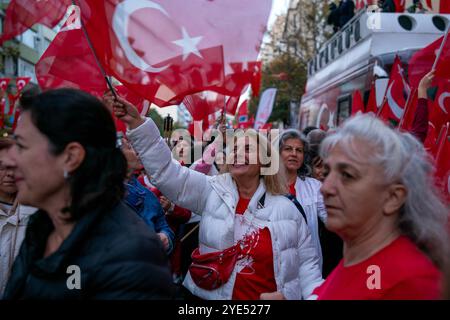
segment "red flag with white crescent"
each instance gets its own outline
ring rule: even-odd
[[[45,89],[53,89],[66,87],[78,89],[85,91],[97,96],[102,96],[107,89],[105,79],[100,69],[96,63],[95,57],[90,49],[89,44],[81,28],[79,7],[74,6],[72,12],[63,26],[35,66],[36,77],[41,88]]]
[[[5,92],[11,79],[9,78],[0,78],[0,91],[1,93]]]
[[[402,130],[410,132],[412,130],[414,119],[415,114],[417,109],[418,99],[417,89],[414,89],[411,94],[407,102],[403,116],[399,124],[399,128]]]
[[[16,82],[17,94],[19,95],[27,84],[31,81],[31,77],[18,77],[16,78]]]
[[[364,113],[364,103],[361,94],[359,90],[355,90],[355,91],[353,94],[353,98],[351,108],[351,116],[353,116],[359,113]]]
[[[232,76],[236,73],[230,63],[247,63],[256,61],[271,8],[271,0],[184,1],[180,0],[110,0],[106,1],[88,0],[79,0],[82,19],[101,63],[107,72],[136,93],[160,106],[179,104],[185,96],[207,90],[214,90],[226,95],[240,95],[243,83],[248,86],[252,80],[244,81]],[[247,73],[253,74],[255,70],[250,67]]]
[[[396,127],[401,119],[402,118],[407,99],[411,91],[409,86],[407,82],[404,77],[404,71],[400,60],[397,55],[391,70],[390,79],[388,84],[384,101],[378,113],[378,117]]]
[[[435,157],[436,156],[437,148],[437,142],[438,134],[435,127],[433,123],[429,121],[428,124],[428,130],[426,138],[424,142],[424,147],[431,155]]]
[[[372,84],[368,100],[368,102],[365,109],[365,113],[369,113],[371,112],[376,115],[378,112],[378,108],[376,100],[376,92],[375,85],[373,82]]]
[[[429,121],[433,123],[435,127],[437,132],[439,132],[442,126],[446,123],[450,121],[450,80],[440,82],[437,93],[435,97],[434,101],[429,103],[430,107],[429,108]]]
[[[436,177],[439,185],[442,189],[446,197],[448,202],[450,203],[450,132],[449,130],[450,126],[450,122],[447,122],[442,128],[437,142],[436,163]]]

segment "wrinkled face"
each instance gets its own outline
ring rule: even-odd
[[[338,144],[332,149],[329,155],[324,161],[324,171],[325,179],[321,188],[328,215],[326,225],[329,230],[335,232],[343,238],[351,238],[366,232],[375,226],[383,217],[383,204],[387,187],[382,181],[381,168],[367,163],[368,158],[372,153],[369,147],[365,144],[355,141],[355,148],[368,157],[360,162],[350,158]]]
[[[8,154],[7,165],[13,169],[18,192],[17,196],[20,203],[36,207],[41,208],[41,204],[47,201],[58,192],[59,194],[65,185],[64,172],[64,158],[63,154],[56,156],[49,151],[51,147],[49,141],[35,126],[31,120],[30,112],[24,112],[19,120],[15,134],[16,144],[8,150]]]
[[[236,179],[240,179],[253,178],[260,175],[260,171],[261,167],[258,157],[258,151],[257,144],[254,140],[247,136],[236,138],[233,152],[229,156],[227,162],[229,165],[229,170],[232,177]]]
[[[293,138],[291,139],[287,139],[284,144],[281,148],[280,153],[281,151],[281,157],[288,172],[296,172],[303,165],[304,157],[304,146],[301,140]]]
[[[6,166],[8,149],[2,149],[0,152],[0,196],[8,197],[15,194],[17,192],[17,188],[15,183],[14,172],[10,167]]]

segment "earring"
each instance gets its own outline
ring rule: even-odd
[[[63,176],[66,181],[69,177],[68,171],[65,169],[64,168],[63,175]]]

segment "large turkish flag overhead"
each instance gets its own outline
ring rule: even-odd
[[[178,0],[107,0],[103,1],[89,0],[78,0],[81,10],[81,16],[101,64],[109,74],[121,81],[125,86],[158,105],[163,106],[180,103],[184,96],[206,90],[214,90],[229,95],[242,93],[242,82],[236,81],[236,77],[231,77],[237,73],[230,64],[235,63],[247,64],[256,61],[271,7],[271,0],[232,0],[222,1],[192,0],[188,1]],[[246,84],[252,83],[250,79]]]

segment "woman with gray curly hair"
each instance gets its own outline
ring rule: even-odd
[[[438,299],[442,296],[440,287],[446,256],[448,239],[446,231],[448,208],[441,199],[433,181],[434,167],[430,158],[419,141],[409,134],[399,132],[389,128],[378,119],[369,115],[360,115],[349,120],[334,134],[325,139],[321,147],[321,154],[324,160],[326,178],[321,189],[328,214],[326,225],[328,229],[338,234],[344,240],[344,256],[340,263],[321,286],[314,291],[318,299]]]
[[[323,264],[322,250],[319,237],[319,219],[325,223],[326,217],[326,213],[325,208],[320,190],[321,184],[318,180],[308,177],[312,173],[308,165],[308,144],[303,134],[297,130],[290,129],[283,132],[279,138],[279,145],[280,155],[286,169],[289,189],[289,193],[296,198],[304,209],[309,231],[310,231],[313,243],[318,253],[320,260],[320,267],[322,272]]]

